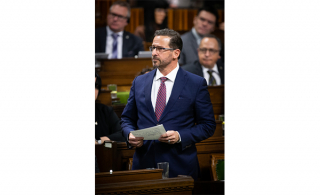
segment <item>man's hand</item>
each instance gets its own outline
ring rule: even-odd
[[[99,138],[101,139],[101,143],[104,143],[104,141],[110,141],[110,139],[108,137],[104,136]]]
[[[178,142],[180,138],[179,135],[180,134],[176,131],[170,130],[166,132],[167,133],[162,134],[158,140],[161,142],[167,143],[170,144],[174,144]]]
[[[129,136],[129,143],[134,147],[138,147],[138,148],[142,146],[143,145],[143,141],[144,137],[136,137],[130,133]]]

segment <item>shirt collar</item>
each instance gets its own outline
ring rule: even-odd
[[[113,32],[109,27],[109,26],[106,27],[107,31],[107,35],[110,36],[114,33],[116,32]],[[120,38],[121,37],[123,36],[123,31],[121,31],[119,32],[115,34],[118,34]]]
[[[215,64],[212,70],[217,73],[219,73],[218,69],[217,64]],[[203,70],[206,72],[209,70],[211,69],[205,67],[202,65],[201,65]]]
[[[169,78],[167,79],[173,82],[175,81],[176,76],[179,69],[179,63],[177,63],[177,67],[174,69],[167,75],[165,77]],[[155,80],[157,80],[161,78],[159,77],[164,77],[163,74],[158,70],[160,69],[157,69],[155,77],[154,76]]]

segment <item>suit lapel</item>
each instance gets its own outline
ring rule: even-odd
[[[179,96],[181,93],[187,80],[185,77],[186,75],[185,71],[183,71],[181,67],[179,67],[172,90],[169,100],[160,118],[160,119],[159,123],[164,116],[169,112],[179,97]]]
[[[127,56],[128,52],[129,44],[128,46],[129,42],[127,41],[129,38],[129,36],[127,32],[125,31],[123,31],[123,38],[122,43],[123,41],[122,48],[122,57],[129,57]]]
[[[151,98],[151,90],[153,82],[154,77],[157,69],[154,69],[154,70],[147,74],[146,77],[144,92],[145,94],[145,103],[147,107],[151,117],[153,118],[156,123],[157,121],[154,110],[152,105]]]
[[[191,40],[192,47],[191,48],[196,56],[198,56],[197,50],[198,46],[195,36],[191,33],[193,32],[190,32],[190,36],[193,37],[189,40]]]
[[[106,26],[103,30],[103,34],[101,38],[102,39],[101,44],[102,42],[100,50],[104,52],[105,54],[106,52],[106,42],[107,38],[106,40],[107,36],[107,33]]]
[[[204,77],[202,67],[199,61],[198,60],[195,62],[196,70],[198,74],[199,75],[203,77]]]

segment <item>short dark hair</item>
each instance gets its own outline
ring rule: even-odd
[[[222,43],[221,45],[221,40],[216,36],[212,34],[210,34],[203,36],[202,39],[207,38],[213,38],[217,40],[219,48],[219,51],[221,51]]]
[[[96,81],[95,84],[95,89],[98,89],[99,93],[98,91],[98,96],[99,96],[101,89],[101,84],[102,86],[101,82],[101,78],[98,73],[95,72]]]
[[[127,22],[129,23],[131,14],[131,11],[130,4],[125,1],[117,1],[113,3],[110,7],[109,11],[111,11],[111,10],[114,5],[118,5],[124,7],[126,7],[128,11],[127,18],[128,18]]]
[[[199,8],[197,14],[198,17],[200,15],[198,14],[202,11],[210,12],[212,14],[216,17],[216,26],[217,26],[219,19],[219,15],[217,10],[212,6],[206,6]]]
[[[178,50],[182,51],[183,43],[179,33],[171,29],[165,28],[166,29],[157,30],[155,31],[154,36],[166,36],[170,37],[169,47],[175,49],[180,49]],[[180,55],[179,53],[178,59],[180,59]]]

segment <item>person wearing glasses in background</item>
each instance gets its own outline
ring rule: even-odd
[[[134,155],[132,168],[133,170],[149,168],[156,168],[158,162],[169,162],[169,177],[176,177],[179,175],[191,175],[195,181],[199,176],[199,164],[197,156],[197,150],[195,144],[212,136],[216,127],[213,110],[206,82],[204,78],[188,72],[180,68],[178,61],[183,44],[179,34],[175,31],[170,29],[163,29],[155,31],[153,42],[150,48],[152,52],[152,62],[155,69],[146,74],[141,75],[135,78],[132,85],[128,102],[121,116],[121,124],[123,136],[127,139],[127,144],[129,148],[136,147]],[[166,133],[162,134],[158,140],[143,140],[143,137],[136,137],[132,135],[131,131],[152,127],[161,124],[166,128]]]
[[[181,57],[179,60],[179,64],[183,65],[187,64],[192,63],[197,60],[198,60],[198,54],[197,49],[203,36],[210,34],[215,30],[216,22],[218,21],[219,17],[217,10],[211,6],[207,6],[199,9],[193,21],[194,26],[193,27],[190,31],[186,33],[181,36],[184,46],[184,47],[181,52]]]
[[[220,59],[219,61],[220,57],[219,53],[221,49],[221,43],[220,39],[215,36],[210,34],[203,37],[199,46],[198,50],[198,56],[199,60],[197,60],[193,63],[182,66],[183,69],[200,76],[205,78],[207,82],[208,86],[213,86],[220,85],[224,84],[224,65],[222,61]]]
[[[118,1],[113,3],[111,7],[107,16],[107,27],[97,28],[95,31],[95,53],[107,53],[109,59],[120,59],[126,57],[133,57],[139,53],[139,51],[144,51],[143,41],[138,37],[128,32],[124,31],[125,26],[129,23],[130,15],[130,5],[126,2],[122,1]]]

